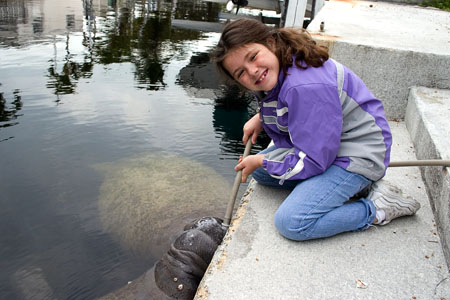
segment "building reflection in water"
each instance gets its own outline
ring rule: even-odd
[[[138,87],[153,90],[164,88],[164,65],[170,61],[171,57],[182,49],[176,45],[183,41],[196,40],[201,36],[201,32],[176,29],[171,27],[171,21],[173,17],[197,20],[217,21],[220,5],[198,1],[154,1],[68,0],[64,1],[54,0],[29,1],[21,0],[10,0],[0,3],[1,28],[0,43],[8,46],[21,47],[33,42],[42,42],[42,39],[52,39],[54,44],[64,39],[66,45],[64,53],[59,53],[56,44],[54,56],[49,62],[47,87],[53,90],[59,103],[59,95],[75,93],[78,79],[90,78],[94,64],[105,64],[131,62],[136,66],[135,76]],[[88,53],[81,60],[71,53],[71,33],[83,32],[83,43]],[[71,7],[70,13],[62,16],[61,11],[68,11],[62,7]]]
[[[20,90],[15,90],[13,93],[13,98],[10,104],[9,102],[8,104],[7,99],[4,98],[4,94],[0,92],[0,128],[8,127],[17,124],[16,120],[20,115],[19,113],[23,105],[20,94]]]

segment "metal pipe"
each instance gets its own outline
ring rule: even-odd
[[[418,166],[441,166],[450,167],[450,160],[413,160],[411,161],[395,161],[390,163],[388,167],[399,167]]]
[[[227,208],[223,223],[222,225],[228,227],[230,224],[233,211],[236,198],[242,178],[242,170],[239,170],[236,175],[235,178],[230,198]],[[252,146],[251,139],[251,135],[248,139],[244,152],[243,156],[244,158],[248,156],[250,152]]]

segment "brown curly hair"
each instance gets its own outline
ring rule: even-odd
[[[254,19],[242,18],[227,24],[215,49],[211,54],[212,61],[215,62],[218,70],[228,81],[235,82],[231,74],[227,71],[223,65],[223,61],[231,49],[243,46],[250,43],[258,43],[263,45],[270,49],[274,49],[269,44],[270,39],[275,40],[275,47],[274,52],[278,59],[283,72],[287,75],[287,69],[293,65],[293,57],[295,57],[295,65],[300,68],[305,69],[310,66],[315,67],[320,67],[329,57],[328,50],[325,46],[317,45],[308,32],[301,28],[282,28],[278,29],[270,27]]]

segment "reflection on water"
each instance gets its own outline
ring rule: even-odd
[[[90,299],[107,294],[139,276],[159,258],[151,253],[136,255],[120,245],[102,225],[99,210],[100,191],[105,182],[105,174],[96,170],[95,165],[125,161],[130,157],[149,157],[153,153],[169,153],[212,169],[231,183],[235,175],[233,168],[238,156],[244,151],[241,141],[242,125],[256,110],[251,96],[236,89],[221,85],[208,58],[208,53],[219,38],[219,34],[172,27],[171,18],[215,22],[222,7],[217,4],[199,1],[124,0],[4,0],[0,2],[0,266],[0,299]],[[223,217],[223,203],[207,203],[214,216]],[[178,219],[189,218],[197,210],[191,204]],[[150,230],[151,240],[165,235],[159,230]],[[181,172],[172,166],[169,171],[176,175]],[[154,196],[163,198],[166,189]],[[123,184],[125,178],[114,178]]]
[[[3,93],[0,93],[0,127],[8,127],[17,124],[16,120],[19,115],[18,114],[22,107],[20,92],[18,89],[13,91],[13,99],[11,103],[7,103],[5,97],[4,99]]]

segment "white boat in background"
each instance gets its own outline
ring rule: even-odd
[[[259,9],[268,10],[278,11],[276,12],[280,13],[285,1],[273,0],[247,0],[249,4],[245,6],[247,7]],[[204,0],[207,2],[211,2],[218,3],[226,4],[231,0]]]

